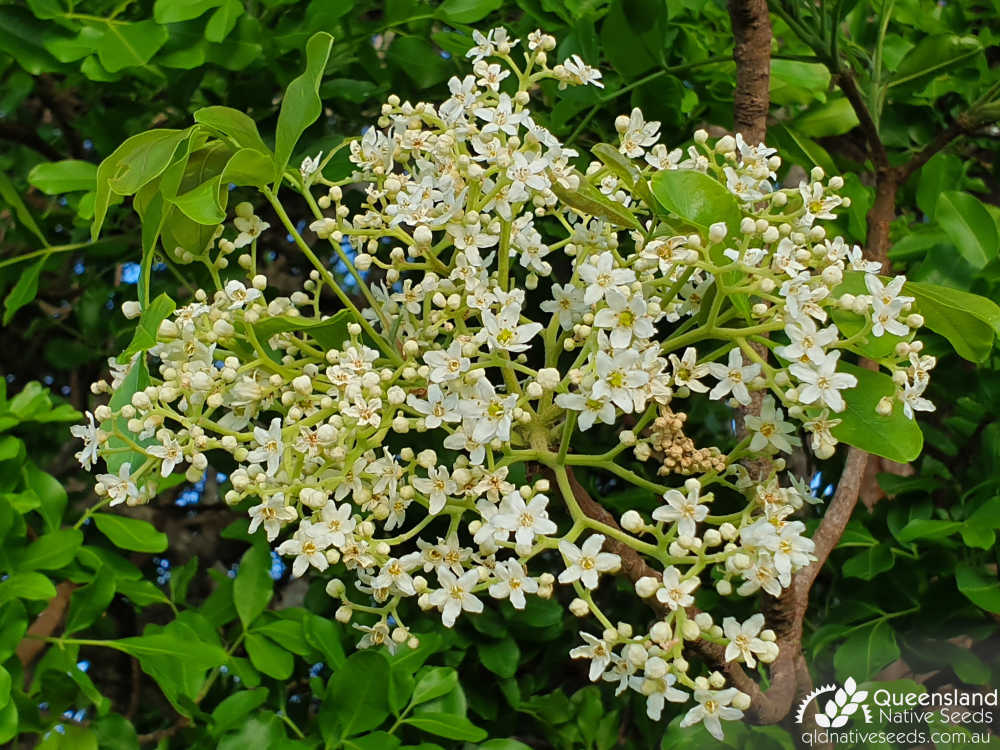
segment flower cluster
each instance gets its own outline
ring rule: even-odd
[[[323,263],[291,296],[275,296],[255,266],[256,244],[267,225],[247,202],[219,242],[219,258],[247,245],[237,275],[204,292],[159,322],[156,346],[120,365],[93,390],[115,395],[73,433],[85,441],[79,457],[86,469],[106,461],[96,489],[108,504],[147,502],[156,492],[156,479],[182,469],[192,481],[202,476],[213,452],[225,452],[236,464],[226,502],[247,509],[250,533],[263,533],[292,564],[293,576],[335,569],[326,591],[341,602],[338,620],[364,619],[359,646],[412,644],[403,606],[410,599],[451,627],[462,613],[480,613],[488,596],[524,609],[527,596],[552,597],[557,583],[574,591],[570,611],[602,623],[600,638],[586,631],[570,656],[590,660],[590,676],[646,695],[649,716],[658,720],[666,702],[695,701],[683,723],[700,722],[721,738],[720,720],[739,719],[750,702],[716,671],[694,676],[684,653],[698,639],[724,645],[725,659],[753,666],[776,659],[775,637],[758,614],[742,622],[696,609],[695,596],[707,585],[724,596],[780,595],[794,572],[811,562],[813,546],[796,514],[811,497],[779,458],[799,445],[800,429],[818,457],[830,457],[857,378],[849,363],[884,341],[878,361],[897,385],[878,413],[932,409],[923,395],[934,360],[912,336],[922,322],[899,277],[883,280],[877,267],[823,226],[848,199],[837,194],[844,181],[816,169],[799,188],[780,188],[774,179],[781,162],[774,150],[727,136],[713,143],[699,130],[688,149],[668,149],[638,108],[616,120],[619,144],[597,148],[592,162],[559,141],[527,106],[539,85],[600,85],[600,74],[576,56],[550,68],[554,38],[536,31],[523,43],[496,29],[475,36],[472,74],[449,81],[450,97],[438,105],[388,99],[375,126],[346,144],[355,173],[336,183],[322,175],[333,154],[307,159],[292,180],[314,211],[310,233],[344,257],[345,242],[356,252],[348,266],[361,296],[351,297]],[[755,393],[767,394],[733,447],[697,446],[685,433],[685,401],[701,399],[749,406]],[[652,512],[626,511],[616,525],[585,511],[573,469],[611,474],[658,499]],[[650,623],[613,623],[593,598],[603,578],[618,573],[626,547],[649,567],[633,586],[654,612]],[[696,175],[725,214],[712,221],[686,214],[671,193],[671,175]],[[309,259],[318,257],[274,197],[272,207]],[[610,442],[600,454],[574,451],[574,436]],[[742,460],[772,455],[767,476],[751,475]],[[628,451],[664,484],[627,469],[621,459]],[[344,309],[328,316],[331,291]],[[563,564],[553,573],[543,569],[557,554]]]

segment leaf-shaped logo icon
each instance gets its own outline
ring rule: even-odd
[[[848,716],[839,716],[831,721],[831,728],[838,728],[844,726],[848,720]]]
[[[824,728],[829,728],[831,723],[829,718],[823,714],[818,713],[815,717],[815,721],[818,726]]]
[[[855,703],[851,703],[841,708],[841,716],[849,716],[855,713],[859,709],[859,704]]]
[[[838,689],[835,694],[834,699],[838,706],[844,706],[848,699],[848,696],[844,689]]]
[[[868,691],[864,690],[860,690],[855,693],[852,697],[852,701],[856,703],[861,703],[865,701],[868,696]]]
[[[828,700],[824,709],[825,714],[831,718],[837,715],[838,708],[834,700]]]
[[[857,686],[855,681],[852,677],[848,677],[844,684],[843,690],[845,691],[848,696],[854,694]]]

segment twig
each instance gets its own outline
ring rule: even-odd
[[[16,647],[16,654],[23,668],[27,668],[47,645],[46,638],[50,637],[61,626],[68,607],[71,595],[75,587],[73,583],[64,580],[56,588],[56,596],[52,599],[27,630],[26,635]]]

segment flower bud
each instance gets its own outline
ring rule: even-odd
[[[634,510],[628,510],[621,516],[621,525],[623,529],[632,533],[637,534],[642,533],[645,527],[644,521],[639,513]]]
[[[655,594],[660,587],[660,582],[655,578],[651,576],[643,576],[636,581],[635,588],[637,595],[641,598],[647,598]]]
[[[751,702],[750,696],[743,692],[739,692],[732,698],[731,705],[738,710],[744,711],[750,708]]]
[[[142,311],[140,303],[134,300],[130,300],[123,303],[121,308],[124,316],[128,319],[134,319],[140,316]]]
[[[692,620],[686,620],[683,624],[681,632],[684,639],[687,640],[695,640],[700,636],[701,630],[697,624],[697,623]]]
[[[589,614],[589,606],[585,600],[578,598],[574,598],[569,605],[569,609],[572,614],[577,617],[583,617]]]

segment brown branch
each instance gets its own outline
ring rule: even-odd
[[[182,716],[170,727],[152,732],[138,735],[137,739],[140,744],[157,743],[164,739],[169,739],[190,725],[190,720],[186,717]]]
[[[766,0],[727,0],[734,38],[733,56],[737,69],[737,79],[734,94],[734,128],[749,143],[754,145],[764,142],[766,122],[770,104],[769,86],[772,31]]]
[[[20,124],[0,121],[0,140],[15,142],[33,149],[50,160],[60,160],[64,158],[62,154],[43,139],[33,130]]]
[[[16,654],[23,667],[27,668],[47,645],[46,638],[50,637],[61,626],[68,607],[71,595],[76,585],[64,580],[56,588],[56,596],[52,599],[27,630],[26,635],[17,646]]]
[[[860,126],[868,142],[871,157],[876,170],[890,168],[887,151],[880,137],[878,125],[874,120],[854,77],[850,70],[839,72],[837,80],[842,91],[858,117]]]

